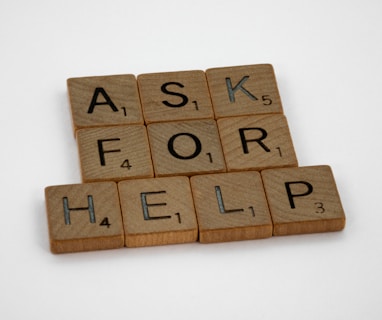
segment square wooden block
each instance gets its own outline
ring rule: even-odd
[[[138,178],[153,177],[153,172],[151,158],[146,129],[144,125],[132,125],[130,126],[123,126],[83,129],[77,131],[77,136],[82,178],[84,182],[105,181],[111,180],[116,181],[132,178]]]
[[[272,222],[267,203],[261,178],[259,172],[253,171],[245,172],[214,174],[195,176],[191,177],[191,184],[193,193],[195,208],[199,225],[199,242],[206,243],[255,239],[272,237]]]
[[[274,226],[274,235],[284,235],[336,231],[342,230],[345,225],[345,216],[331,168],[324,165],[322,166],[316,166],[293,168],[273,169],[265,170],[261,172],[272,218]]]
[[[297,166],[298,164],[293,145],[286,117],[280,113],[273,115],[246,116],[242,117],[224,118],[217,121],[223,149],[225,159],[228,171],[255,170],[260,170],[266,168],[282,167]]]
[[[214,116],[205,74],[203,71],[198,70],[194,71],[186,71],[159,73],[141,74],[137,78],[144,116],[146,123],[193,119],[213,118]]]
[[[116,183],[110,182],[102,183],[78,184],[69,185],[52,186],[45,188],[45,194],[50,240],[51,251],[54,253],[63,253],[107,249],[120,248],[124,246],[124,233],[120,208],[118,192]]]
[[[216,119],[217,118],[245,115],[267,114],[272,113],[283,113],[282,105],[274,72],[272,65],[268,64],[260,64],[258,65],[251,65],[231,67],[213,68],[206,70],[207,78]]]
[[[170,177],[168,178],[163,178],[131,180],[122,181],[118,185],[121,202],[121,207],[125,230],[125,241],[127,247],[136,247],[171,244],[193,242],[197,241],[198,233],[197,221],[195,215],[192,196],[188,177]]]
[[[147,127],[149,138],[155,174],[156,176],[189,175],[216,172],[225,172],[225,164],[215,120],[205,120],[199,120],[151,124]]]
[[[100,76],[72,78],[68,79],[67,83],[72,115],[73,127],[75,131],[82,128],[110,126],[111,125],[143,124],[143,118],[136,80],[135,76],[130,74],[124,75]]]

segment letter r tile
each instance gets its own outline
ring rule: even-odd
[[[124,75],[100,76],[72,78],[67,80],[68,91],[72,115],[73,126],[75,133],[78,129],[85,128],[110,126],[114,125],[143,124],[143,118],[135,75],[130,74]]]
[[[210,91],[215,117],[217,119],[224,117],[249,115],[281,113],[283,112],[281,101],[274,72],[272,65],[268,64],[260,64],[258,65],[251,65],[231,67],[214,68],[206,70],[207,79]]]
[[[153,177],[153,172],[151,158],[146,129],[144,125],[130,125],[128,126],[122,126],[82,129],[77,132],[78,147],[80,159],[82,178],[83,182],[108,181],[106,180],[119,181],[124,179],[137,178]]]
[[[105,249],[120,248],[124,246],[124,234],[117,187],[116,183],[112,182],[97,182],[99,183],[77,184],[46,187],[45,192],[46,204],[51,250],[54,253],[64,253]]]
[[[272,236],[272,222],[259,172],[253,171],[246,172],[224,173],[195,176],[191,177],[191,183],[197,217],[199,225],[199,239],[201,243],[206,243],[266,238]]]
[[[217,121],[225,159],[228,171],[257,170],[261,170],[267,168],[284,167],[297,166],[297,161],[287,121],[285,116],[281,114],[264,115],[223,118]]]
[[[343,229],[345,225],[345,216],[337,188],[331,168],[324,165],[322,166],[315,166],[292,168],[268,169],[261,172],[262,177],[274,226],[274,230],[273,234],[276,236],[283,235],[338,231]]]
[[[120,181],[118,185],[125,231],[125,242],[127,247],[136,247],[193,242],[197,241],[198,233],[197,223],[190,186],[188,177],[174,177],[130,180]]]

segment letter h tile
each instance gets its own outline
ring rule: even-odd
[[[97,183],[78,184],[55,186],[50,186],[45,189],[46,204],[50,238],[51,251],[54,253],[63,253],[105,249],[120,248],[124,246],[124,233],[120,208],[118,192],[116,183],[112,182],[101,182]]]

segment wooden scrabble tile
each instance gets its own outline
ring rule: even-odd
[[[199,238],[200,242],[205,243],[256,239],[270,237],[272,236],[272,222],[259,172],[253,171],[243,172],[214,174],[195,176],[191,177],[191,184],[193,193],[195,208],[199,226]]]
[[[117,187],[116,183],[112,182],[106,182],[102,183],[78,184],[55,186],[50,186],[45,189],[46,206],[49,230],[51,251],[54,253],[62,253],[95,250],[105,249],[120,248],[124,246],[124,234]]]
[[[207,84],[205,72],[197,70],[195,71],[186,71],[159,73],[142,74],[137,77],[139,89],[145,121],[147,123],[180,120],[194,119],[213,118],[214,116]]]
[[[188,175],[217,172],[225,172],[225,165],[216,123],[214,120],[202,120],[184,121],[164,123],[157,123],[147,126],[155,174],[155,176]]]
[[[261,172],[272,218],[274,226],[274,235],[284,235],[336,231],[342,230],[345,225],[345,216],[331,168],[328,166],[312,166],[308,167],[290,168],[264,170]]]
[[[111,180],[116,181],[132,178],[136,178],[153,177],[153,172],[151,158],[146,129],[144,125],[131,125],[129,126],[122,126],[82,129],[77,132],[77,136],[82,178],[84,182],[103,181]]]
[[[287,121],[285,116],[281,114],[265,115],[224,118],[217,121],[225,159],[228,171],[255,170],[260,170],[266,168],[282,167],[297,166],[297,161]]]
[[[190,186],[188,177],[179,177],[157,178],[148,179],[130,180],[121,181],[118,185],[125,231],[125,242],[127,247],[137,247],[192,242],[197,241],[198,233],[197,221],[195,214]]]
[[[135,75],[127,74],[125,75],[101,76],[73,78],[68,79],[67,83],[70,102],[72,115],[73,127],[75,131],[82,128],[116,125],[137,124],[143,124],[143,119],[138,91]]]
[[[231,67],[213,68],[206,70],[206,73],[215,116],[217,118],[233,116],[262,114],[275,113],[283,113],[282,105],[274,72],[272,65],[268,64],[260,64],[258,65],[251,65]]]

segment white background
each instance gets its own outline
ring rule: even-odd
[[[14,0],[0,3],[0,131],[1,135],[0,268],[0,319],[9,319],[321,319],[382,319],[382,213],[381,186],[382,132],[380,121],[382,102],[382,2],[378,0],[264,1],[250,0],[126,1],[20,1]],[[204,245],[197,243],[191,244],[58,255],[50,254],[44,195],[45,186],[81,182],[76,142],[73,138],[66,83],[68,77],[186,70],[271,62],[274,66],[285,113],[288,119],[300,166],[327,164],[333,169],[347,218],[346,230],[337,233],[280,237],[262,240]]]

